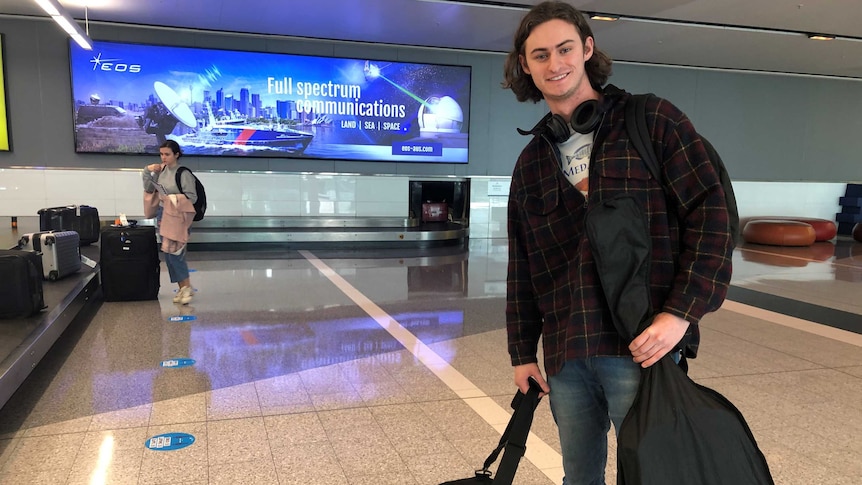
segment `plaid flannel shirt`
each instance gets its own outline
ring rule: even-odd
[[[605,112],[596,132],[590,167],[588,199],[577,190],[562,175],[558,148],[537,131],[519,156],[513,172],[508,205],[509,254],[506,314],[509,350],[512,366],[536,362],[539,337],[543,342],[545,372],[550,376],[557,374],[566,360],[597,356],[630,355],[630,350],[614,328],[601,290],[593,256],[583,231],[587,207],[624,192],[637,197],[648,215],[652,244],[650,287],[652,308],[679,316],[691,323],[684,340],[686,355],[695,358],[699,341],[698,323],[704,314],[718,309],[725,298],[731,275],[731,239],[723,190],[696,131],[684,113],[667,101],[656,97],[647,104],[647,119],[655,149],[661,164],[664,181],[655,180],[629,140],[625,127],[625,103],[630,95],[608,85],[601,101]],[[676,218],[668,218],[668,209],[676,212]]]

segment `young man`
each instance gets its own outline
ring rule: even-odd
[[[716,310],[724,299],[731,275],[731,245],[724,193],[702,143],[689,119],[668,101],[655,97],[647,105],[647,121],[664,180],[655,180],[625,133],[625,104],[630,95],[607,83],[612,60],[597,48],[591,29],[579,11],[564,2],[543,2],[532,8],[522,19],[506,62],[504,87],[512,90],[519,101],[546,101],[550,112],[528,133],[534,135],[519,156],[513,172],[508,208],[509,256],[506,311],[509,349],[517,387],[526,393],[528,377],[534,377],[549,395],[552,412],[559,428],[566,484],[603,484],[610,421],[617,431],[636,394],[641,368],[652,365],[668,353],[681,350],[686,357],[695,357],[699,338],[697,324],[706,313]],[[648,328],[629,342],[623,340],[612,323],[584,226],[587,209],[623,192],[636,198],[646,213],[651,240],[650,301],[657,313]],[[547,382],[538,367],[537,347],[541,337]]]

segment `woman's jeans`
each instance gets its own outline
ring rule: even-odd
[[[169,273],[171,283],[177,283],[189,278],[189,269],[186,260],[187,245],[185,245],[179,255],[175,255],[168,253],[163,253],[165,262]],[[157,212],[157,226],[160,226],[161,222],[163,208],[160,205]]]
[[[186,260],[186,256],[187,246],[184,246],[180,254],[179,255],[175,255],[168,253],[164,253],[165,262],[168,270],[171,282],[176,283],[189,278],[189,269]]]
[[[566,361],[560,373],[549,378],[551,410],[559,430],[563,459],[564,485],[605,485],[605,472],[608,445],[607,436],[612,421],[617,434],[624,418],[631,406],[637,393],[641,371],[639,364],[634,363],[631,356],[613,357],[608,356]]]

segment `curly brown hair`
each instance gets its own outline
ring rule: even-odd
[[[504,66],[504,79],[502,87],[513,91],[518,101],[523,102],[529,100],[536,103],[545,98],[533,81],[531,76],[523,71],[520,60],[520,56],[524,55],[525,43],[534,28],[543,23],[551,20],[558,19],[568,22],[575,26],[583,44],[588,37],[594,37],[591,29],[582,13],[567,3],[560,1],[545,1],[534,6],[523,18],[514,36],[514,49],[508,53]],[[592,87],[596,90],[600,90],[612,72],[612,58],[594,46],[593,54],[585,64],[585,71]]]

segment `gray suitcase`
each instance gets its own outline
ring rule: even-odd
[[[21,249],[33,251],[41,254],[42,258],[43,274],[44,279],[54,281],[79,271],[81,266],[80,243],[79,233],[72,231],[52,231],[24,234],[18,242]]]

